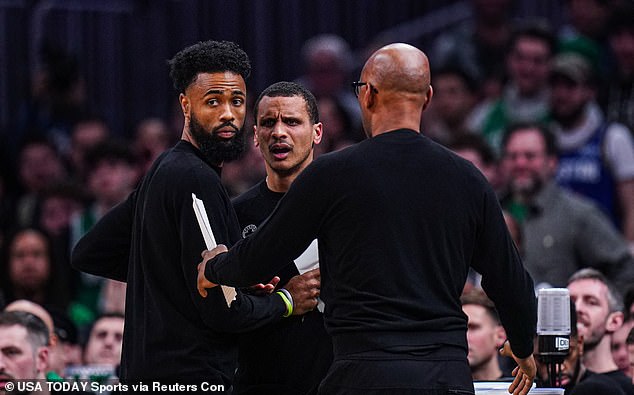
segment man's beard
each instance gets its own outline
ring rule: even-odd
[[[189,127],[192,135],[204,157],[211,163],[217,165],[239,158],[245,149],[245,144],[244,131],[230,122],[226,122],[215,128],[210,133],[204,129],[198,121],[193,113],[190,115],[190,123]],[[229,140],[218,137],[216,133],[219,129],[230,127],[234,129],[235,133],[234,137]]]
[[[559,123],[562,127],[566,129],[574,127],[578,121],[583,115],[585,111],[586,106],[584,105],[571,111],[568,113],[558,113],[556,110],[552,111],[552,115],[553,119]]]
[[[530,182],[526,182],[526,180],[520,184],[512,180],[510,186],[511,184],[511,191],[515,196],[519,196],[525,199],[530,199],[536,195],[544,186],[544,182],[537,176],[532,176]]]

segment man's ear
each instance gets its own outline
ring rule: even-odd
[[[323,123],[319,122],[313,125],[313,144],[319,144],[321,141],[323,134]]]
[[[430,85],[428,90],[425,96],[425,101],[423,105],[423,111],[426,110],[426,109],[430,103],[433,96],[433,89],[431,85]]]
[[[376,101],[376,97],[372,91],[371,86],[368,86],[365,94],[361,96],[362,105],[366,108],[370,109],[374,107]]]
[[[619,311],[617,311],[609,314],[606,323],[606,330],[609,334],[613,333],[621,327],[623,323],[624,317],[623,313]]]
[[[179,96],[179,100],[184,117],[186,121],[187,122],[188,122],[190,114],[190,102],[188,97],[183,93],[182,92]]]
[[[35,364],[35,368],[38,374],[45,374],[48,369],[49,365],[49,347],[39,347],[37,351],[36,359]]]

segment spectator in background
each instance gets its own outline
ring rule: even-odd
[[[503,67],[505,55],[511,38],[513,22],[511,16],[514,0],[472,0],[473,12],[473,18],[460,25],[455,29],[440,36],[434,43],[430,58],[434,69],[440,68],[450,65],[462,65],[467,73],[481,83],[481,97],[485,100],[494,100],[501,94],[503,77],[505,73]]]
[[[62,310],[54,308],[49,308],[48,310],[53,320],[54,326],[54,333],[57,340],[57,346],[59,358],[60,374],[63,377],[67,377],[67,369],[72,366],[81,365],[83,360],[83,350],[80,344],[79,332],[77,327],[66,312]]]
[[[84,182],[86,178],[86,169],[87,165],[85,156],[87,151],[100,144],[108,140],[110,136],[110,130],[105,120],[101,117],[97,115],[84,115],[84,118],[79,119],[72,129],[71,134],[71,140],[70,151],[67,158],[72,173],[77,181]]]
[[[608,377],[588,370],[583,362],[584,348],[584,337],[579,335],[577,327],[577,315],[575,306],[572,302],[570,305],[570,315],[571,331],[570,336],[569,351],[561,366],[561,381],[557,383],[557,386],[565,389],[567,395],[597,395],[601,394],[620,395],[626,395],[618,384]],[[550,386],[549,367],[539,354],[539,349],[536,346],[534,356],[537,362],[538,373],[536,381],[538,387],[543,387]],[[535,342],[535,346],[539,343]]]
[[[611,335],[623,324],[622,302],[616,288],[599,272],[593,269],[587,268],[574,273],[569,279],[567,287],[570,292],[570,299],[575,305],[579,335],[584,337],[584,349],[583,362],[590,371],[608,377],[616,382],[627,395],[634,394],[634,387],[631,379],[618,370],[610,349],[610,343]]]
[[[42,191],[41,196],[39,222],[37,225],[47,232],[53,238],[64,238],[65,243],[70,244],[68,232],[73,218],[83,210],[87,197],[80,185],[71,181],[64,180],[50,185]],[[68,252],[68,246],[65,251]]]
[[[57,151],[62,155],[68,155],[70,148],[70,138],[73,125],[84,111],[86,99],[86,94],[84,81],[77,58],[58,45],[46,40],[39,49],[39,57],[37,66],[31,79],[31,99],[21,106],[18,118],[17,132],[15,136],[16,141],[12,142],[12,147],[17,147],[20,139],[28,134],[35,133],[40,137],[52,143]]]
[[[624,321],[620,328],[619,328],[611,335],[611,346],[612,356],[619,370],[623,372],[626,376],[632,377],[630,374],[630,360],[626,341],[628,336],[634,325],[634,319],[630,319]]]
[[[557,156],[554,137],[546,128],[532,124],[520,124],[509,128],[502,141],[503,153],[501,168],[507,181],[506,190],[501,199],[502,206],[512,214],[522,226],[524,265],[535,280],[535,284],[544,283],[553,286],[564,286],[569,276],[583,267],[594,267],[624,288],[634,283],[634,263],[626,242],[605,215],[590,202],[583,198],[575,196],[556,185],[553,178],[557,167]]]
[[[237,160],[224,164],[222,170],[222,176],[223,184],[227,190],[229,196],[233,198],[245,192],[249,189],[265,176],[265,170],[260,150],[255,147],[252,142],[253,138],[247,138],[248,141],[245,144],[245,150],[241,157]]]
[[[468,319],[467,333],[468,353],[468,361],[474,381],[493,381],[501,379],[504,375],[498,360],[499,350],[506,338],[506,333],[500,322],[498,314],[492,301],[480,289],[461,295],[462,308]]]
[[[474,130],[475,125],[474,110],[477,101],[478,89],[476,81],[459,66],[446,66],[432,72],[433,78],[432,85],[434,89],[434,100],[430,103],[427,116],[423,117],[421,129],[425,135],[442,144],[449,145],[457,138]]]
[[[505,129],[511,124],[519,122],[541,122],[546,120],[548,116],[549,99],[548,78],[550,74],[550,62],[555,53],[556,47],[555,38],[548,23],[541,21],[527,23],[514,32],[506,58],[507,71],[509,80],[505,85],[502,95],[499,99],[478,110],[483,112],[480,124],[476,126],[476,130],[483,135],[496,151],[499,152],[501,139]]]
[[[26,299],[42,305],[50,305],[62,308],[67,308],[70,297],[68,290],[61,288],[61,282],[55,280],[53,274],[56,270],[56,263],[52,258],[50,238],[43,232],[34,228],[24,228],[17,231],[8,241],[6,250],[7,254],[0,279],[7,301],[11,301],[19,299]]]
[[[611,14],[617,1],[607,0],[566,0],[568,18],[570,23],[564,25],[559,29],[558,36],[560,51],[579,51],[587,57],[602,82],[611,76],[608,73],[613,59],[609,47],[607,36]]]
[[[608,26],[608,41],[615,60],[615,64],[608,81],[608,88],[603,106],[608,122],[618,122],[627,126],[631,133],[634,129],[634,5],[630,2],[614,10]]]
[[[353,69],[353,58],[349,45],[342,37],[332,34],[324,34],[313,37],[305,42],[301,50],[305,74],[298,79],[300,83],[312,92],[318,100],[324,97],[329,97],[335,99],[342,105],[351,121],[352,127],[357,130],[361,124],[361,115],[356,99],[350,90],[349,83]]]
[[[338,100],[330,97],[323,97],[317,100],[317,104],[320,116],[324,125],[328,125],[328,135],[323,138],[322,143],[314,147],[316,156],[320,154],[335,151],[360,141],[366,138],[360,129],[356,129],[350,117]]]
[[[595,75],[590,65],[582,56],[572,53],[565,53],[557,56],[554,60],[551,78],[551,108],[557,145],[559,152],[559,165],[556,178],[558,184],[593,200],[612,220],[629,242],[634,243],[634,141],[628,129],[620,124],[608,123],[595,100]]]
[[[0,312],[0,393],[4,394],[10,392],[6,387],[7,383],[23,380],[45,379],[45,373],[48,366],[49,353],[48,346],[49,339],[48,330],[42,320],[30,313],[20,311]]]
[[[145,174],[152,164],[158,157],[161,153],[170,148],[174,141],[167,124],[159,118],[146,118],[139,123],[136,127],[134,135],[134,152],[137,157],[140,175]]]
[[[455,138],[447,147],[463,158],[470,161],[480,171],[495,190],[498,190],[500,186],[498,172],[498,166],[495,153],[491,147],[482,136],[474,134],[465,134]]]
[[[46,326],[49,333],[48,337],[49,341],[47,345],[49,350],[49,361],[46,374],[46,379],[50,381],[61,381],[65,366],[63,350],[59,346],[59,340],[54,330],[54,322],[50,313],[40,305],[24,299],[20,299],[12,302],[5,307],[4,311],[8,312],[13,311],[27,312],[41,319]]]
[[[19,153],[18,178],[22,191],[16,203],[15,214],[16,217],[15,224],[20,227],[36,225],[39,212],[40,194],[49,186],[53,183],[63,181],[67,176],[62,159],[53,145],[43,138],[30,138],[26,140]]]
[[[117,313],[107,313],[102,315],[95,320],[89,333],[89,336],[84,351],[83,361],[85,365],[107,365],[113,368],[117,367],[121,361],[121,352],[123,336],[124,322],[124,318],[123,314]]]

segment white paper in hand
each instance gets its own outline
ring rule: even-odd
[[[192,193],[192,198],[193,202],[192,205],[202,234],[206,245],[207,250],[211,250],[217,246],[217,244],[211,228],[207,214],[202,200],[198,199],[194,193]],[[236,298],[236,292],[235,288],[221,285],[221,289],[225,298],[228,308],[231,304]]]
[[[297,258],[294,261],[300,275],[308,271],[315,269],[319,267],[319,261],[318,242],[315,238],[311,243],[307,249]],[[317,309],[323,313],[325,305],[323,301],[319,297]]]

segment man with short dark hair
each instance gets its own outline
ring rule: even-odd
[[[505,331],[500,322],[498,314],[492,301],[480,290],[474,290],[461,296],[462,308],[468,319],[467,340],[469,350],[468,359],[472,374],[474,380],[489,381],[497,380],[503,377],[503,372],[500,366],[498,358],[498,350],[503,344],[506,337]]]
[[[243,238],[249,237],[271,213],[297,177],[313,160],[315,145],[321,143],[322,129],[315,97],[303,86],[293,82],[278,82],[268,87],[261,93],[254,106],[254,145],[259,148],[265,163],[266,178],[232,201],[242,229]],[[323,313],[317,309],[303,315],[291,317],[241,336],[238,366],[234,393],[242,395],[272,393],[279,395],[297,395],[315,392],[332,362],[332,343],[324,328]],[[319,260],[316,240],[308,248],[299,259],[290,262],[279,271],[280,285],[284,286],[292,278],[300,274],[310,281],[319,282],[319,269],[309,270]],[[296,348],[301,344],[301,352]]]
[[[121,360],[121,351],[124,329],[124,315],[120,313],[108,313],[102,315],[95,320],[90,330],[88,340],[85,347],[83,359],[85,364],[92,365],[108,365],[114,368],[120,364]]]
[[[30,313],[22,311],[0,312],[0,394],[13,393],[17,389],[15,380],[44,380],[48,363],[48,356],[49,330],[41,319]]]
[[[216,242],[233,244],[240,238],[238,221],[219,176],[223,162],[235,159],[244,148],[243,126],[246,110],[246,79],[250,72],[249,58],[239,46],[230,42],[207,41],[192,45],[179,52],[170,62],[172,77],[184,116],[183,132],[180,142],[160,156],[128,199],[106,214],[76,246],[73,253],[73,265],[80,270],[128,283],[122,356],[121,377],[123,382],[157,381],[199,384],[206,382],[229,391],[235,369],[237,345],[235,333],[248,331],[278,320],[292,313],[301,314],[315,307],[314,295],[301,298],[300,291],[306,290],[301,283],[289,281],[287,287],[289,297],[277,295],[246,295],[239,291],[235,300],[226,301],[220,288],[211,291],[208,299],[200,298],[195,289],[197,271],[196,266],[205,244],[192,204],[192,194],[203,202]],[[256,283],[269,280],[259,279]]]
[[[487,111],[479,110],[485,113],[480,124],[477,128],[498,153],[500,149],[500,142],[506,128],[510,125],[517,122],[540,122],[548,120],[549,106],[549,90],[548,83],[551,61],[556,49],[556,39],[549,25],[536,21],[532,21],[520,27],[513,33],[505,61],[508,79],[500,98],[485,107]]]

